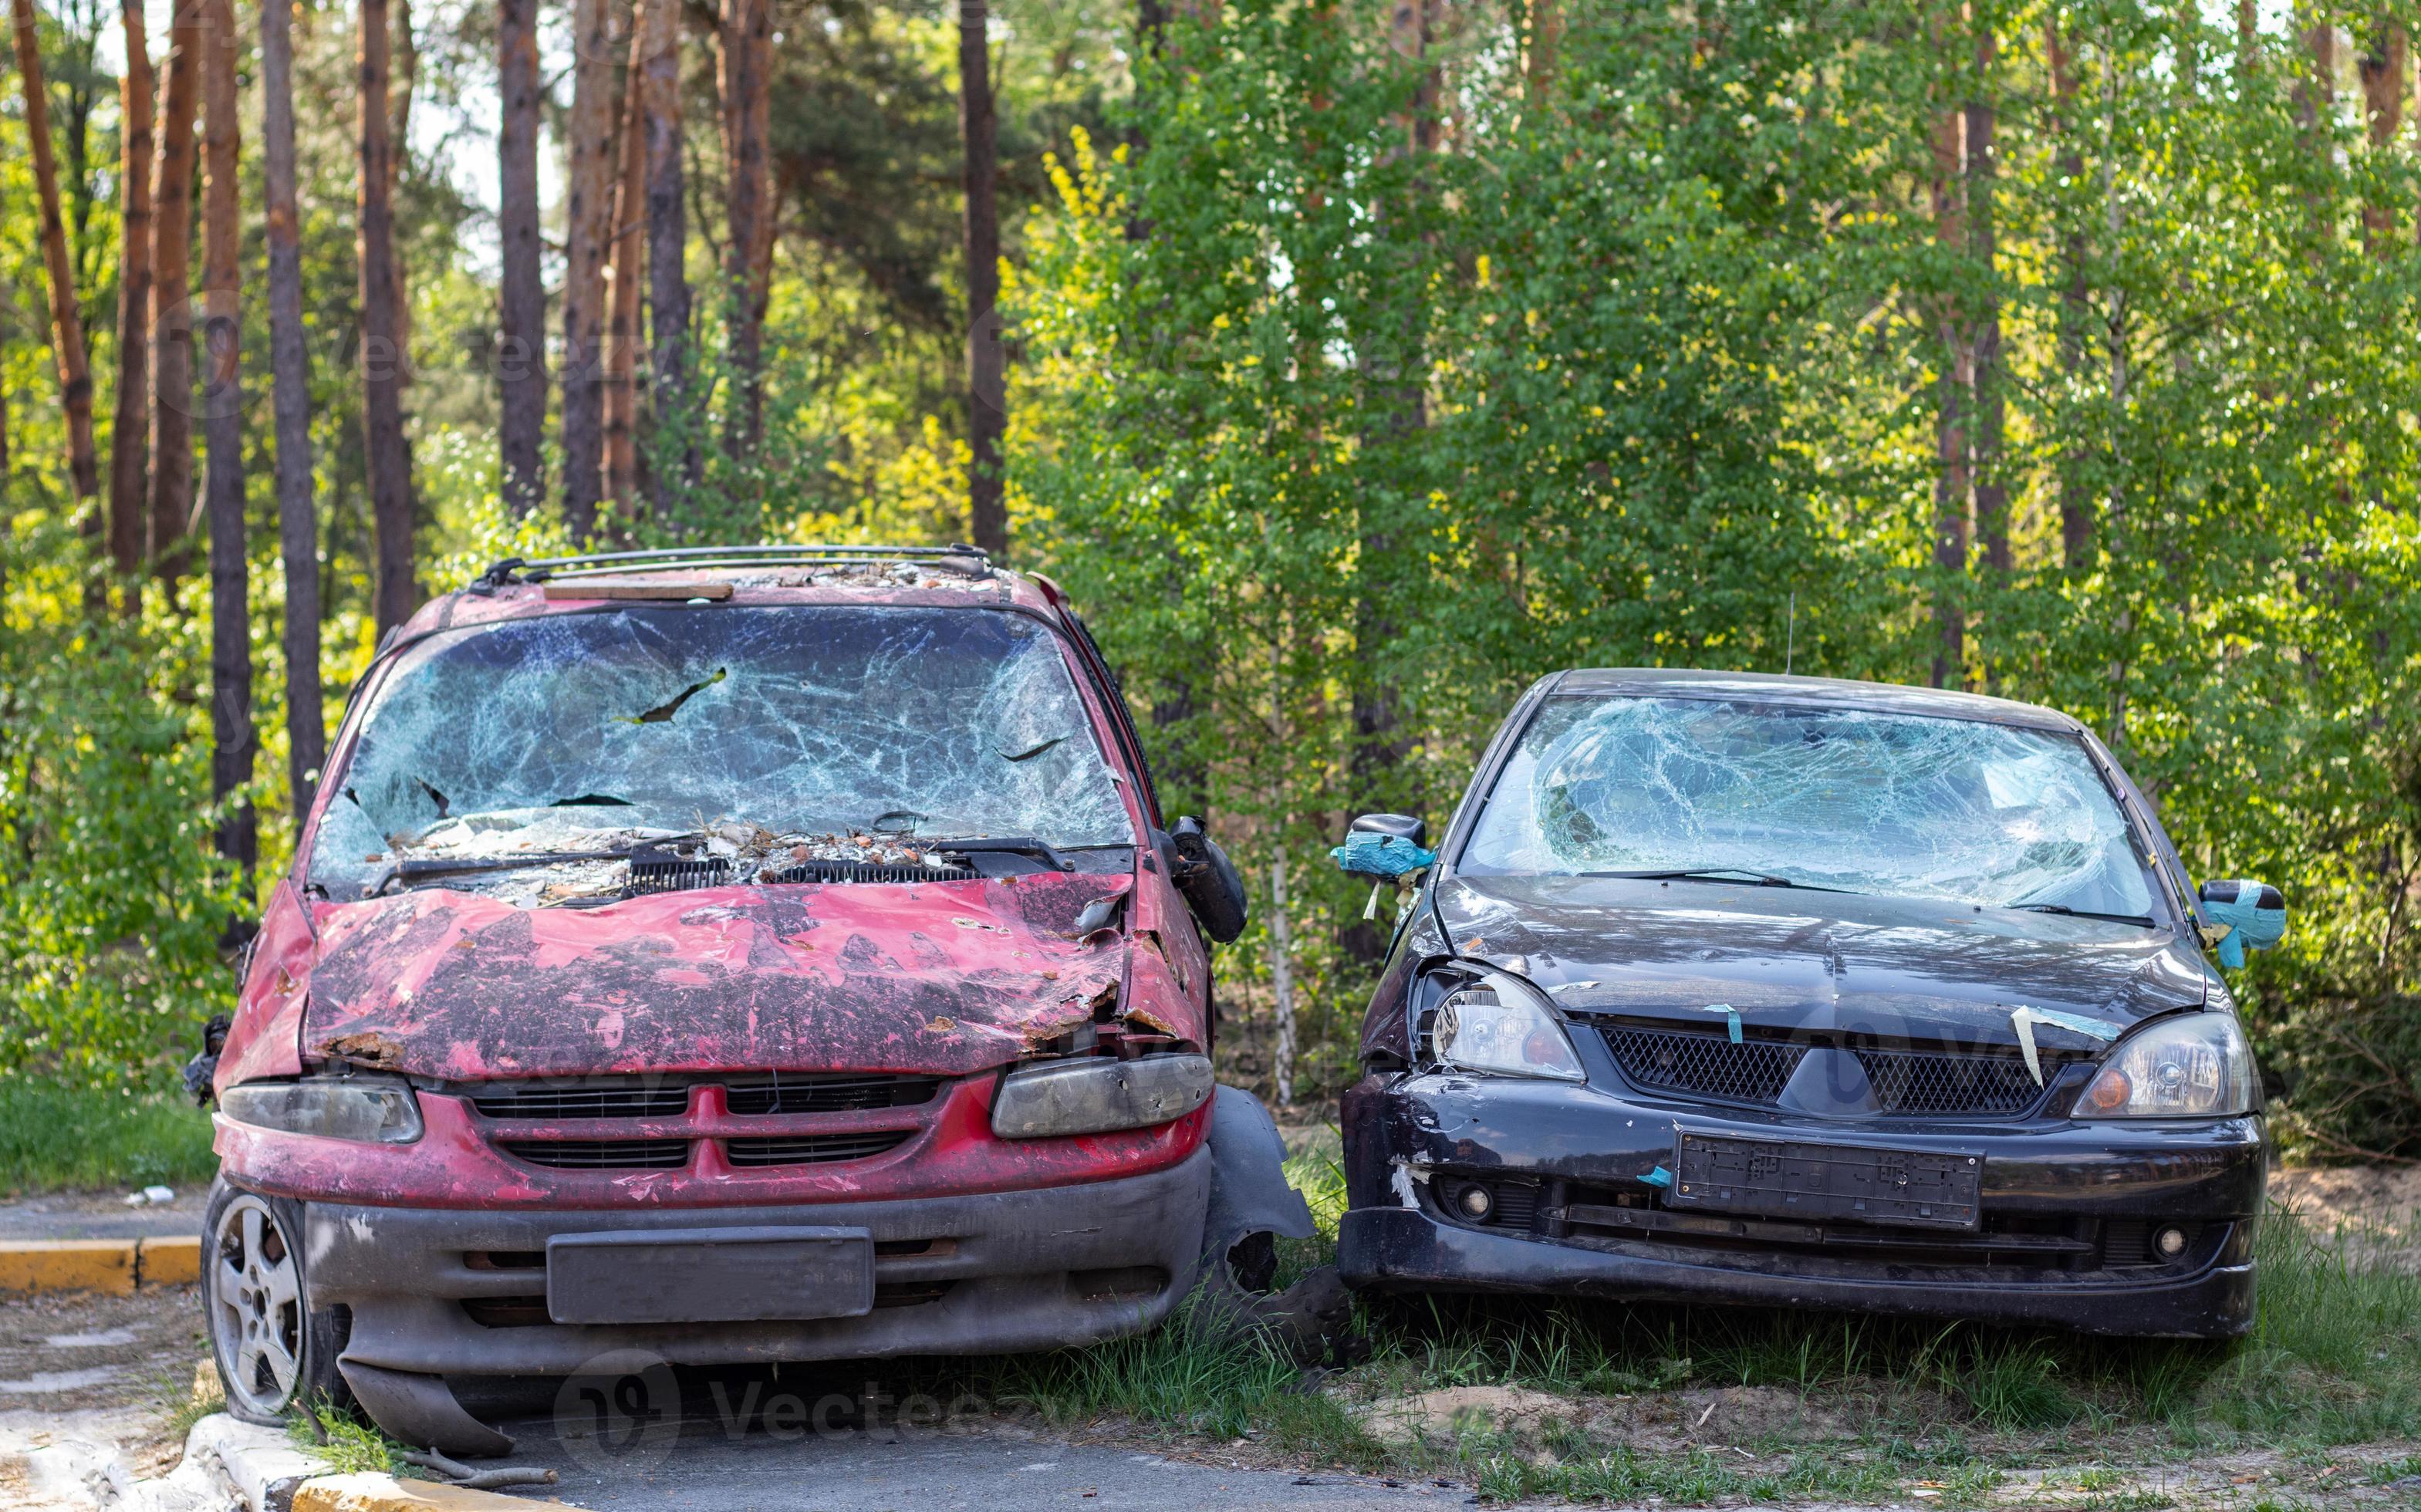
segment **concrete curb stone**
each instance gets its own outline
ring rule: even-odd
[[[189,1284],[198,1279],[201,1249],[198,1235],[107,1239],[21,1239],[0,1242],[0,1295],[85,1291],[131,1296],[140,1286]]]

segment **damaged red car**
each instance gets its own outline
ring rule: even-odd
[[[677,1365],[1030,1350],[1105,1339],[1154,1326],[1197,1284],[1266,1286],[1273,1235],[1310,1232],[1267,1112],[1210,1075],[1210,949],[1244,925],[1236,873],[1192,818],[1164,823],[1127,709],[1084,625],[1049,582],[1007,573],[970,549],[747,548],[503,563],[393,633],[355,690],[291,869],[274,886],[210,1078],[222,1170],[206,1216],[203,1308],[231,1411],[266,1422],[306,1395],[355,1400],[393,1437],[454,1452],[501,1452],[509,1442],[463,1410],[448,1378],[570,1375],[607,1350],[643,1349]]]

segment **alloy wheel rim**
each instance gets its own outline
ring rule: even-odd
[[[237,1198],[221,1212],[214,1236],[211,1325],[229,1398],[255,1411],[273,1414],[283,1411],[293,1398],[300,1375],[304,1322],[300,1266],[290,1239],[262,1199],[247,1194]]]

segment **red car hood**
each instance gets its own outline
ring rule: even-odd
[[[316,909],[319,945],[301,1037],[305,1059],[331,1057],[423,1076],[467,1081],[527,1076],[745,1070],[866,1069],[964,1074],[1006,1063],[1090,1020],[1097,1003],[1120,991],[1129,948],[1116,929],[1075,938],[1074,920],[1086,904],[1127,892],[1132,877],[1046,873],[994,881],[902,885],[744,886],[645,896],[593,909],[523,909],[480,895],[434,889]]]

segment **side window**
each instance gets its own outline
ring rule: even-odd
[[[1102,689],[1123,755],[1141,779],[1143,805],[1149,821],[1156,827],[1166,827],[1154,779],[1120,685],[1081,616],[1063,605],[1061,613],[1074,631],[1086,662]]]

